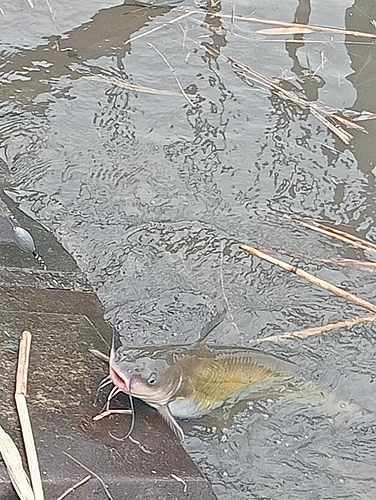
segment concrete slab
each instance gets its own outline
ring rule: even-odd
[[[91,419],[100,410],[92,405],[97,384],[106,373],[106,368],[88,352],[88,347],[103,348],[103,343],[92,323],[84,316],[64,314],[32,313],[0,312],[0,342],[3,347],[0,352],[0,384],[3,400],[0,415],[2,425],[20,445],[20,435],[13,400],[13,392],[19,332],[26,328],[32,331],[33,337],[29,386],[28,406],[34,431],[47,499],[57,498],[62,492],[87,475],[86,471],[78,466],[62,452],[68,453],[99,475],[108,485],[114,499],[202,499],[209,500],[215,498],[209,484],[188,456],[176,438],[157,413],[140,403],[137,407],[136,425],[133,436],[140,444],[129,441],[119,442],[110,437],[109,431],[118,436],[124,436],[129,429],[130,417],[122,415],[97,421]],[[107,498],[97,479],[93,479],[74,493],[76,499]],[[9,485],[5,470],[0,467],[0,499],[11,500],[15,498]],[[181,478],[187,485],[187,493],[183,486],[174,476]],[[117,402],[119,407],[125,407],[125,398]]]
[[[0,411],[0,422],[22,451],[22,441],[13,397],[19,337],[23,330],[30,330],[33,336],[30,366],[28,405],[41,467],[46,499],[55,499],[89,473],[62,452],[68,453],[98,475],[107,485],[114,500],[147,500],[178,499],[211,500],[215,498],[209,483],[192,461],[167,425],[154,410],[139,402],[136,408],[136,425],[132,435],[138,444],[129,440],[118,442],[109,435],[110,431],[117,436],[124,436],[129,429],[130,417],[123,414],[98,421],[91,419],[100,409],[92,406],[98,382],[107,374],[107,367],[89,353],[88,348],[94,348],[109,352],[105,340],[110,338],[110,329],[103,319],[103,308],[84,276],[77,268],[71,258],[43,228],[38,227],[36,242],[44,248],[49,271],[42,271],[35,260],[13,245],[0,245],[0,389],[2,396]],[[99,481],[94,477],[71,495],[76,500],[109,499]],[[8,474],[0,457],[0,500],[16,500],[17,496],[9,482]],[[35,224],[24,218],[21,225],[35,236]],[[128,405],[127,398],[125,394],[113,403],[123,408]],[[102,393],[101,402],[105,401],[106,393]]]
[[[130,416],[122,415],[97,421],[91,419],[99,410],[92,406],[97,383],[106,373],[106,367],[88,352],[89,347],[107,349],[90,319],[76,313],[72,314],[9,310],[0,312],[0,384],[2,391],[1,424],[22,448],[17,417],[14,408],[13,393],[19,333],[28,328],[33,334],[33,340],[30,367],[28,406],[33,427],[42,471],[47,499],[57,498],[62,492],[87,475],[86,471],[62,453],[67,452],[84,464],[103,479],[108,486],[114,499],[210,499],[215,498],[209,484],[188,456],[176,438],[157,413],[142,404],[138,405],[136,425],[133,436],[140,444],[129,441],[119,442],[110,437],[109,430],[119,436],[125,436],[130,424]],[[97,478],[92,480],[74,493],[76,499],[107,498]],[[5,469],[0,466],[0,499],[5,500],[14,500]],[[88,309],[83,299],[81,303],[84,311],[92,308],[92,297],[88,294]],[[55,291],[54,303],[61,292],[64,303],[65,291]],[[180,477],[187,485],[187,493],[183,491],[185,486],[173,477]],[[117,402],[118,406],[127,405],[124,399]],[[4,302],[4,292],[0,290],[0,296]]]

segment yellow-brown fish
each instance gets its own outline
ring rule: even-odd
[[[183,418],[200,417],[221,406],[226,402],[233,403],[245,399],[255,399],[261,397],[272,380],[278,378],[287,382],[294,375],[294,364],[254,349],[237,347],[209,346],[204,343],[205,337],[224,319],[221,313],[202,332],[200,341],[193,345],[172,345],[135,347],[129,348],[121,347],[116,351],[112,350],[109,361],[111,382],[120,390],[142,400],[156,409],[183,440],[183,432],[174,417]]]
[[[360,409],[357,405],[341,401],[333,395],[319,389],[315,385],[296,374],[295,364],[252,348],[206,345],[205,340],[209,333],[223,320],[225,314],[221,313],[203,329],[199,342],[192,345],[169,345],[151,346],[111,349],[110,358],[104,355],[100,356],[109,361],[110,379],[115,387],[111,395],[120,391],[140,399],[154,408],[159,412],[182,440],[185,435],[175,418],[190,418],[201,417],[226,403],[233,404],[243,400],[253,400],[287,393],[297,399],[322,407],[326,413],[336,418],[337,414],[346,412],[358,416]],[[96,351],[91,351],[95,354],[101,355]]]

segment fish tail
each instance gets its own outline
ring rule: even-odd
[[[296,393],[290,393],[289,397],[295,400],[301,401],[305,404],[309,404],[315,407],[326,416],[332,419],[334,423],[337,427],[348,426],[356,422],[369,413],[370,412],[357,404],[351,401],[341,399],[334,394],[316,386],[310,381],[303,381],[299,387]]]

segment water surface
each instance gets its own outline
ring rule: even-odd
[[[25,211],[52,231],[84,270],[105,306],[107,319],[115,324],[127,343],[192,342],[214,312],[226,306],[230,311],[222,329],[216,331],[211,341],[221,344],[247,345],[256,338],[363,315],[365,311],[240,252],[239,242],[288,252],[304,268],[371,301],[375,301],[374,274],[351,268],[329,267],[320,262],[321,257],[373,258],[304,228],[282,216],[295,214],[321,218],[372,241],[375,237],[374,145],[376,133],[374,120],[363,123],[368,133],[350,130],[354,137],[347,146],[306,110],[249,81],[224,59],[210,57],[207,46],[294,90],[301,97],[335,109],[375,112],[375,69],[374,41],[334,34],[266,35],[256,32],[268,26],[231,19],[231,14],[316,24],[372,32],[371,20],[376,18],[372,1],[298,2],[239,2],[220,3],[212,11],[188,1],[174,7],[90,2],[41,3],[30,9],[27,2],[1,3],[2,40],[0,150],[0,180],[7,194]],[[211,479],[219,498],[317,498],[372,499],[375,494],[375,418],[339,428],[312,406],[265,400],[243,409],[227,427],[216,417],[185,424],[187,449]],[[316,384],[375,412],[374,386],[375,366],[373,324],[368,324],[300,341],[265,345],[264,349],[295,361]],[[124,88],[130,84],[165,91],[168,95]],[[174,21],[192,7],[197,13]],[[180,90],[175,77],[186,92],[185,97]]]

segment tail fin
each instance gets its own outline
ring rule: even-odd
[[[309,404],[316,408],[319,412],[332,419],[335,425],[338,427],[345,425],[350,425],[370,413],[368,410],[363,408],[354,402],[343,400],[338,397],[334,394],[318,387],[311,381],[301,380],[296,391],[285,395],[288,399],[301,402],[304,404]]]

